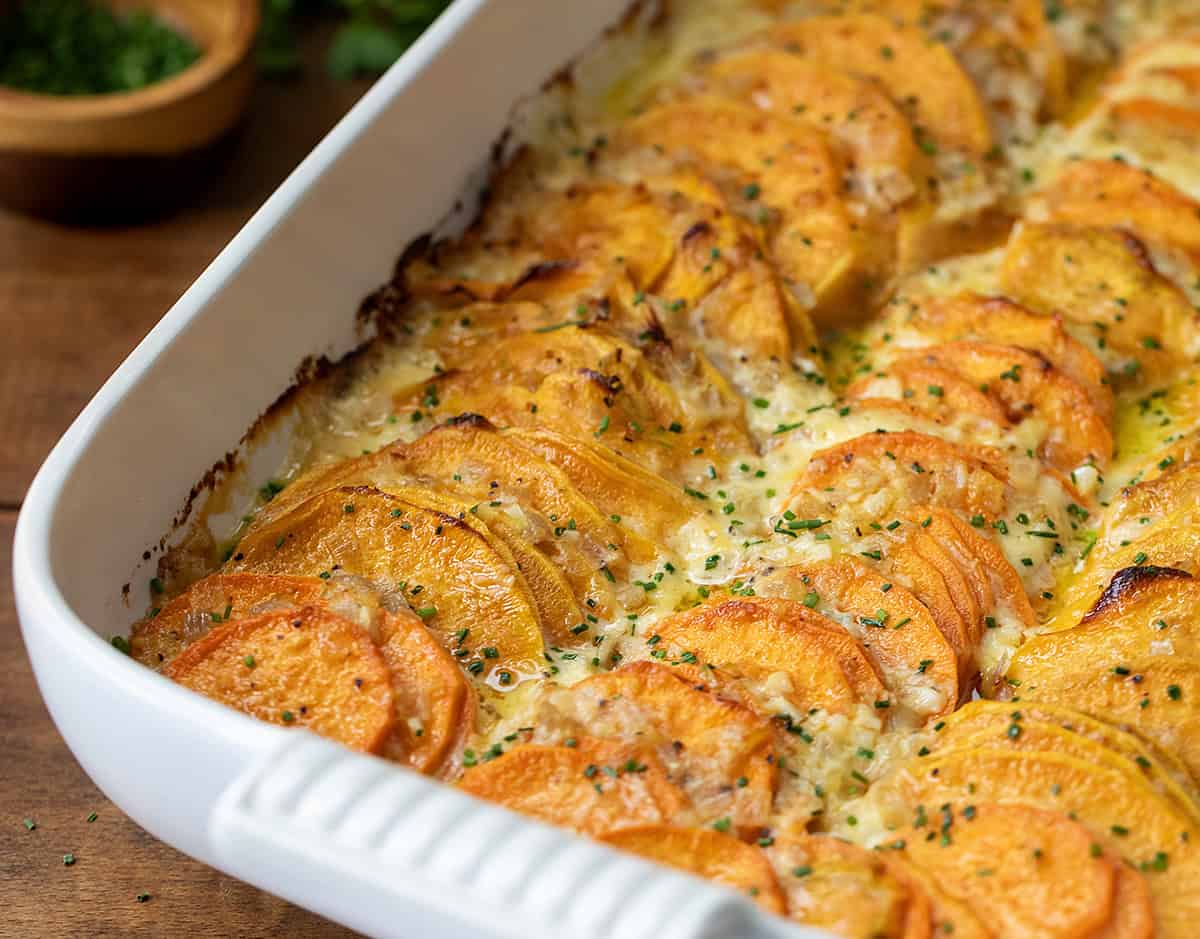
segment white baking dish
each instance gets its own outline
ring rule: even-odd
[[[352,753],[310,735],[263,725],[175,685],[112,649],[105,638],[125,631],[142,603],[122,595],[126,581],[140,598],[154,558],[144,556],[179,510],[199,472],[236,446],[243,432],[283,390],[306,355],[341,355],[358,343],[353,314],[357,301],[385,279],[406,242],[436,225],[477,177],[514,104],[619,18],[628,0],[459,0],[290,177],[109,380],[51,453],[27,496],[16,533],[14,575],[22,629],[42,693],[57,725],[81,764],[109,797],[148,831],[196,858],[361,931],[382,937],[704,937],[817,935],[766,916],[746,899],[509,813],[382,761]],[[268,442],[247,456],[267,473],[280,456]]]

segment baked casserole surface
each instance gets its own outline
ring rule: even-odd
[[[683,0],[640,4],[598,45],[517,113],[514,137],[467,232],[414,244],[362,311],[378,335],[290,397],[291,455],[224,533],[198,520],[162,563],[127,645],[135,658],[185,686],[268,722],[307,729],[461,787],[467,793],[720,883],[777,914],[848,937],[1194,937],[1200,929],[1200,63],[1200,7],[1164,0]]]

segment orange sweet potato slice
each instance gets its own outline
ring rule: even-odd
[[[1116,875],[1112,915],[1107,925],[1094,935],[1094,939],[1152,939],[1157,934],[1153,908],[1153,899],[1145,876],[1122,863],[1115,861]]]
[[[1099,666],[1061,674],[1053,684],[1046,683],[1028,693],[1032,699],[1052,702],[1128,728],[1181,760],[1195,781],[1200,779],[1200,659],[1163,655],[1127,659],[1118,666],[1107,667]]]
[[[639,287],[649,286],[668,268],[674,255],[676,239],[692,223],[683,212],[670,212],[667,203],[646,187],[626,186],[614,181],[598,180],[575,185],[565,192],[549,189],[543,184],[504,186],[505,182],[522,178],[519,171],[510,170],[502,180],[498,198],[491,199],[481,222],[461,240],[438,249],[432,280],[423,284],[422,271],[409,271],[406,281],[410,289],[435,289],[443,293],[467,283],[472,293],[491,299],[508,298],[535,279],[529,275],[541,265],[553,265],[574,272],[593,263],[608,264],[616,257],[625,257]],[[680,200],[674,209],[685,208]]]
[[[939,363],[937,354],[920,353],[896,360],[878,372],[860,379],[846,388],[845,397],[851,400],[898,397],[941,421],[951,421],[965,414],[975,415],[996,428],[1008,429],[1010,422],[1009,414],[1004,406],[987,392],[981,390],[978,383]]]
[[[760,227],[737,212],[737,200],[745,198],[742,192],[730,198],[715,181],[691,167],[680,167],[668,175],[648,177],[634,169],[634,175],[668,199],[670,207],[678,215],[677,203],[684,197],[703,208],[680,234],[674,262],[656,282],[646,284],[644,290],[662,299],[652,312],[668,335],[697,334],[708,353],[727,364],[736,357],[749,353],[771,361],[786,361],[792,349],[814,352],[817,338],[810,317],[763,255]],[[623,303],[638,312],[642,306],[637,295],[623,297]]]
[[[844,71],[823,66],[783,49],[752,49],[719,58],[700,72],[720,93],[746,101],[768,112],[792,116],[830,134],[848,152],[855,177],[859,180],[864,200],[882,209],[892,209],[914,198],[922,185],[923,157],[915,141],[911,121],[875,82]]]
[[[490,202],[481,226],[471,231],[463,242],[438,250],[429,264],[410,265],[405,273],[408,289],[439,294],[464,293],[485,299],[536,301],[554,308],[558,321],[577,319],[579,296],[620,297],[625,283],[631,296],[639,292],[668,300],[654,306],[629,300],[605,310],[605,318],[630,339],[653,327],[655,315],[671,336],[692,325],[703,325],[705,336],[755,354],[786,359],[790,351],[790,325],[803,332],[803,322],[789,323],[791,310],[780,293],[773,272],[761,262],[753,227],[732,213],[720,191],[692,170],[681,168],[665,176],[643,174],[635,186],[603,177],[574,182],[566,190],[548,190],[542,181],[501,190]],[[751,294],[743,283],[748,277],[759,290]],[[694,319],[703,307],[701,323]]]
[[[1031,134],[1043,114],[1059,114],[1066,104],[1066,58],[1039,0],[851,0],[826,3],[831,12],[873,12],[921,29],[931,40],[946,44],[955,54],[986,99],[997,136],[1004,139]]]
[[[523,745],[466,771],[459,783],[464,791],[543,821],[594,836],[624,828],[673,822],[688,806],[682,791],[670,782],[659,760],[649,751],[621,743],[582,738],[572,746]]]
[[[946,719],[939,735],[949,732],[973,734],[987,727],[1003,726],[1003,733],[1007,735],[1014,711],[1021,715],[1021,720],[1059,727],[1094,743],[1136,765],[1143,775],[1162,791],[1170,790],[1182,795],[1180,802],[1200,802],[1193,793],[1191,777],[1177,757],[1126,731],[1076,710],[1041,701],[1022,699],[1016,702],[979,699],[971,702]]]
[[[1007,472],[998,451],[987,447],[957,444],[938,437],[912,431],[865,434],[815,453],[793,487],[792,499],[815,493],[834,509],[870,496],[877,506],[881,492],[893,496],[880,511],[885,514],[918,502],[960,509],[970,515],[981,514],[989,521],[1002,516],[1007,502],[1006,489]]]
[[[1101,596],[1077,626],[1032,637],[1017,651],[1008,673],[1030,692],[1052,687],[1060,676],[1092,666],[1116,667],[1133,659],[1155,655],[1185,655],[1200,658],[1200,623],[1196,619],[1196,610],[1200,608],[1200,582],[1183,570],[1143,565],[1119,570]]]
[[[1200,133],[1200,109],[1195,105],[1196,95],[1200,93],[1200,67],[1189,64],[1165,64],[1172,58],[1181,62],[1193,56],[1196,46],[1194,37],[1167,37],[1144,44],[1141,49],[1127,56],[1124,65],[1109,84],[1116,88],[1140,84],[1149,94],[1120,95],[1107,103],[1108,114],[1116,122],[1153,135],[1172,138],[1191,145]],[[1164,48],[1177,39],[1181,40],[1173,51]]]
[[[794,342],[796,349],[810,350],[816,347],[809,315],[784,288],[767,262],[758,255],[746,259],[696,302],[679,303],[681,298],[697,291],[681,289],[673,283],[664,285],[665,295],[677,298],[668,302],[665,328],[670,336],[690,334],[700,337],[703,346],[719,362],[726,363],[740,355],[752,355],[762,361],[784,362],[789,359]],[[707,257],[711,258],[717,249],[709,247]],[[679,309],[678,319],[669,315]]]
[[[967,577],[974,595],[985,612],[1001,610],[1010,614],[1025,628],[1035,625],[1035,615],[1021,579],[1004,553],[992,539],[954,513],[941,508],[924,506],[912,509],[908,516],[910,521],[921,526],[930,537],[937,540],[951,555],[956,565]]]
[[[652,176],[645,182],[668,199],[670,207],[678,214],[677,204],[683,196],[704,208],[678,237],[675,261],[657,281],[645,285],[644,290],[662,299],[654,308],[654,315],[668,335],[697,334],[708,353],[727,364],[738,355],[752,354],[770,361],[787,361],[792,349],[812,351],[816,345],[816,335],[810,318],[763,255],[760,228],[735,212],[735,204],[714,181],[692,168],[680,168],[664,177]],[[624,304],[637,311],[643,306],[636,295],[624,297]]]
[[[1193,574],[1200,573],[1200,513],[1200,463],[1191,463],[1172,467],[1158,477],[1123,489],[1106,514],[1081,571],[1060,592],[1059,603],[1048,625],[1055,630],[1074,627],[1099,599],[1115,575],[1122,569],[1147,565],[1174,569]]]
[[[884,17],[870,14],[845,16],[821,16],[781,23],[767,33],[774,43],[793,50],[819,66],[840,69],[876,80],[898,104],[907,109],[918,134],[930,147],[982,157],[993,145],[987,112],[977,88],[945,45],[930,42],[920,29],[898,25]]]
[[[1039,209],[1049,220],[1094,227],[1114,227],[1126,229],[1145,241],[1167,245],[1200,264],[1200,204],[1173,186],[1147,171],[1118,160],[1081,160],[1068,163],[1064,169],[1041,194]]]
[[[876,668],[858,641],[834,622],[818,614],[799,601],[758,597],[732,599],[698,607],[666,618],[654,626],[655,634],[670,648],[694,655],[701,662],[756,681],[780,671],[789,677],[791,690],[785,695],[801,713],[819,710],[832,714],[851,715],[860,704],[885,708],[891,699]]]
[[[254,536],[261,527],[278,521],[292,508],[333,487],[370,486],[422,509],[458,519],[474,530],[517,570],[535,605],[544,635],[553,644],[569,644],[574,637],[570,630],[583,620],[582,605],[586,602],[606,612],[612,599],[608,581],[598,569],[604,562],[596,563],[596,593],[588,591],[594,582],[582,571],[588,563],[563,551],[562,555],[538,550],[550,541],[551,522],[545,519],[540,526],[525,513],[519,515],[526,525],[522,528],[502,508],[499,491],[484,492],[478,500],[458,501],[412,484],[429,481],[403,462],[404,444],[399,444],[374,454],[336,464],[330,470],[299,479],[265,509],[250,531]],[[573,583],[563,574],[567,559],[575,563],[569,572],[578,575]],[[537,475],[536,467],[529,467],[530,478]],[[455,487],[448,474],[446,489]],[[589,518],[580,515],[585,525]]]
[[[1200,824],[1200,809],[1189,791],[1191,785],[1182,786],[1159,764],[1157,753],[1134,736],[1069,708],[1042,705],[1022,699],[1018,702],[973,701],[937,725],[928,749],[938,753],[978,746],[1026,751],[1054,752],[1075,757],[1089,763],[1136,775],[1183,814]]]
[[[959,813],[942,812],[939,828],[917,828],[899,833],[905,844],[904,853],[917,866],[928,871],[944,890],[969,906],[1001,935],[1071,939],[1087,939],[1105,926],[1112,915],[1117,865],[1092,848],[1095,842],[1089,830],[1060,813],[1041,811],[1021,805],[984,804]]]
[[[1159,937],[1190,937],[1200,910],[1200,902],[1190,888],[1200,870],[1200,855],[1194,845],[1197,835],[1194,825],[1135,775],[1093,765],[1063,753],[1017,752],[977,746],[970,749],[932,755],[904,769],[893,783],[902,798],[896,818],[928,817],[927,825],[937,825],[939,807],[948,803],[956,814],[952,828],[958,830],[963,807],[985,803],[1023,805],[1050,812],[1069,814],[1089,831],[1093,840],[1115,856],[1145,873]]]
[[[938,627],[927,607],[910,591],[854,558],[842,557],[825,563],[780,568],[753,581],[759,595],[789,597],[817,610],[849,615],[849,628],[881,671],[884,682],[898,701],[921,717],[939,717],[955,709],[959,698],[957,652]]]
[[[777,836],[766,850],[786,898],[789,919],[850,939],[873,939],[883,936],[911,939],[929,936],[931,909],[924,891],[889,867],[884,856],[830,836]]]
[[[972,340],[1022,348],[1045,358],[1061,372],[1085,389],[1093,406],[1105,422],[1111,422],[1113,413],[1113,396],[1102,365],[1093,353],[1065,330],[1060,317],[1039,315],[1004,297],[986,297],[972,292],[943,296],[898,297],[888,311],[889,328],[893,332],[900,330],[911,331],[933,342]]]
[[[539,456],[516,437],[499,433],[488,425],[475,422],[464,422],[440,427],[407,444],[394,445],[383,452],[389,470],[417,480],[429,482],[471,502],[510,500],[525,509],[538,512],[548,525],[541,538],[531,538],[532,543],[564,571],[579,598],[603,596],[607,591],[597,582],[599,564],[593,559],[602,559],[611,566],[621,566],[608,545],[625,543],[632,535],[580,495],[563,472]],[[554,530],[569,525],[571,534]]]
[[[990,605],[990,596],[982,598],[976,593],[968,573],[958,565],[947,547],[924,530],[909,532],[908,540],[915,551],[941,575],[951,599],[967,629],[967,639],[972,649],[976,648],[983,633],[985,611]],[[986,579],[978,577],[974,586],[986,587]]]
[[[674,533],[697,517],[695,500],[688,500],[678,488],[669,484],[662,477],[594,442],[568,436],[543,428],[518,428],[508,432],[542,457],[559,468],[583,496],[610,517],[618,516],[621,526],[631,528],[649,545],[661,545]],[[643,562],[651,560],[658,552],[652,549],[631,555],[634,561]]]
[[[486,531],[505,547],[511,556],[516,569],[520,572],[534,601],[545,640],[552,645],[569,644],[574,636],[571,630],[584,620],[582,601],[589,598],[586,594],[578,599],[573,593],[571,583],[560,568],[550,561],[526,539],[526,534],[503,512],[489,506],[476,509],[479,520],[486,527]],[[469,505],[430,498],[428,493],[400,489],[395,493],[424,508],[459,517],[471,512]]]
[[[1016,347],[972,341],[961,341],[926,348],[913,358],[922,366],[935,366],[960,375],[1002,407],[1009,422],[1018,423],[1029,418],[1046,428],[1039,450],[1044,459],[1065,472],[1087,463],[1105,466],[1112,454],[1112,434],[1103,416],[1094,410],[1085,389],[1060,372],[1046,359]]]
[[[1112,370],[1154,376],[1195,352],[1200,316],[1180,288],[1157,271],[1144,245],[1132,233],[1115,228],[1082,227],[1060,224],[1022,225],[1009,243],[1001,273],[1003,288],[1019,301],[1036,310],[1060,315],[1086,332]]]
[[[750,898],[766,911],[782,915],[786,912],[786,902],[770,865],[761,849],[720,832],[707,829],[681,828],[665,825],[648,825],[623,829],[602,835],[599,840],[613,847],[712,881]]]
[[[279,725],[303,727],[358,751],[377,752],[388,738],[394,723],[393,691],[388,666],[366,630],[347,619],[313,606],[297,610],[281,610],[222,625],[183,651],[164,669],[164,674],[188,688],[259,719]]]
[[[762,224],[769,254],[783,278],[812,296],[813,315],[819,319],[852,288],[859,287],[871,250],[850,219],[841,192],[841,168],[820,133],[799,122],[762,111],[730,98],[708,95],[654,105],[622,127],[616,146],[620,149],[635,147],[658,147],[682,160],[697,160],[712,173],[729,178],[732,193],[739,194],[748,215]]]
[[[218,624],[281,608],[322,606],[360,623],[364,617],[373,620],[379,616],[378,599],[369,591],[344,582],[317,578],[274,575],[217,573],[195,582],[185,592],[168,603],[156,614],[135,624],[130,637],[131,651],[135,659],[152,668],[161,669],[183,650],[185,646],[205,635]]]
[[[293,612],[314,606],[364,626],[378,648],[390,672],[396,717],[392,731],[377,752],[427,774],[439,773],[449,763],[474,721],[475,697],[458,665],[426,630],[418,617],[406,612],[391,614],[382,609],[379,596],[345,576],[331,579],[251,574],[217,574],[197,582],[156,617],[139,624],[132,643],[143,657],[166,666],[190,643],[198,641],[219,625],[271,613]]]
[[[969,906],[948,894],[928,872],[916,866],[899,851],[894,849],[895,842],[884,844],[880,856],[894,877],[908,883],[927,898],[930,911],[929,937],[953,936],[957,939],[994,939],[994,934],[986,928]]]
[[[465,739],[474,726],[477,698],[460,667],[415,615],[403,612],[384,615],[379,624],[378,648],[390,671],[396,711],[396,723],[379,753],[427,775],[446,775],[456,769]]]
[[[480,662],[481,676],[503,687],[513,687],[521,678],[539,674],[544,648],[537,609],[526,582],[511,559],[469,514],[464,518],[428,509],[371,487],[340,487],[313,497],[271,523],[252,530],[239,545],[231,564],[233,570],[278,574],[327,575],[339,571],[364,577],[402,595],[446,647],[466,664]],[[483,649],[496,650],[496,656],[484,659]]]
[[[907,587],[929,612],[939,630],[956,653],[959,665],[959,698],[972,686],[978,670],[975,663],[975,625],[967,621],[959,611],[941,570],[918,549],[920,541],[929,539],[926,534],[910,532],[892,548],[885,558],[883,570],[887,577]]]
[[[553,332],[515,334],[492,345],[487,355],[447,362],[447,370],[434,381],[397,396],[394,404],[399,413],[426,412],[431,387],[440,405],[432,414],[453,417],[467,413],[480,414],[499,426],[545,426],[571,436],[593,440],[598,433],[602,443],[653,468],[668,470],[698,447],[733,448],[749,446],[743,427],[744,401],[702,355],[693,349],[686,362],[677,356],[666,363],[674,371],[672,384],[663,379],[647,356],[659,354],[649,349],[646,354],[630,343],[594,328],[567,327]],[[676,388],[693,384],[707,391],[702,409],[690,403],[699,395],[684,396]],[[668,348],[661,355],[674,356]]]
[[[666,768],[669,779],[682,789],[701,819],[728,819],[737,831],[753,831],[767,824],[776,784],[773,750],[775,731],[770,721],[743,704],[718,695],[680,671],[650,662],[638,662],[584,680],[553,701],[559,717],[579,733],[651,748]]]
[[[1135,125],[1156,134],[1182,138],[1191,143],[1200,133],[1200,109],[1172,103],[1149,97],[1132,97],[1115,100],[1108,108],[1109,114],[1118,122],[1128,125]]]

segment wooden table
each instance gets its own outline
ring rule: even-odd
[[[307,71],[298,79],[261,85],[230,166],[184,213],[147,226],[116,229],[70,229],[0,213],[0,424],[4,429],[0,444],[0,920],[0,933],[17,936],[158,937],[349,937],[352,933],[195,862],[153,839],[104,798],[86,777],[55,730],[37,692],[18,632],[10,582],[12,530],[24,494],[43,457],[99,386],[284,177],[365,90],[366,82],[336,83],[326,77],[319,58],[329,30],[320,27],[306,38]]]

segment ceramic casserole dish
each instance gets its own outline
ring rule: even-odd
[[[14,575],[22,629],[42,694],[72,752],[103,791],[145,829],[189,855],[364,933],[379,936],[582,936],[660,937],[818,935],[763,915],[737,896],[485,804],[381,760],[352,753],[306,733],[284,733],[194,695],[115,651],[105,640],[124,631],[131,615],[120,585],[142,577],[165,520],[180,510],[201,468],[218,461],[293,379],[296,363],[314,356],[340,357],[361,341],[347,305],[386,278],[400,246],[433,227],[477,180],[514,104],[622,15],[627,0],[459,0],[295,171],[103,387],[52,452],[30,489],[16,532]],[[276,463],[282,441],[265,440],[243,456],[251,465]]]

